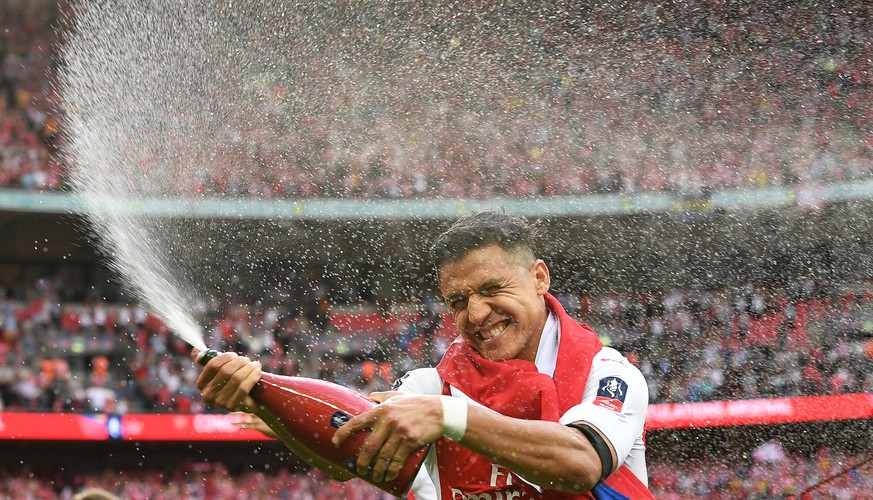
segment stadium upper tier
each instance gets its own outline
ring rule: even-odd
[[[615,11],[606,2],[565,22],[531,19],[530,43],[549,54],[546,62],[533,69],[513,66],[517,80],[536,82],[524,92],[505,94],[489,88],[460,100],[435,82],[408,81],[388,63],[379,72],[392,76],[391,87],[343,95],[341,85],[331,86],[333,98],[348,108],[339,125],[334,114],[289,112],[295,88],[270,88],[271,115],[215,136],[209,147],[219,153],[210,163],[191,168],[169,194],[179,196],[208,195],[253,198],[328,198],[363,199],[537,197],[602,194],[668,193],[690,195],[737,188],[781,188],[863,180],[873,176],[873,40],[869,35],[873,5],[857,0],[826,8],[806,1],[786,8],[762,2],[725,3],[695,2]],[[50,2],[12,2],[0,8],[6,27],[0,41],[0,186],[33,190],[59,190],[66,184],[64,160],[64,116],[53,78],[59,37],[52,28],[57,12]],[[258,124],[279,116],[288,120],[286,133],[267,132]]]

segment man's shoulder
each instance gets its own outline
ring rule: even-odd
[[[603,361],[612,360],[621,360],[625,362],[628,362],[626,357],[620,352],[616,349],[608,346],[603,346],[595,355],[595,357]]]
[[[617,350],[611,347],[604,346],[595,354],[592,360],[591,372],[625,372],[640,373],[638,368],[633,364],[621,353]]]
[[[415,369],[410,371],[405,374],[393,384],[392,388],[400,392],[420,394],[429,394],[438,395],[442,393],[443,382],[436,369],[432,367]]]

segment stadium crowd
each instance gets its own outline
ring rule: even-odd
[[[710,290],[694,287],[682,290],[666,290],[651,294],[606,295],[597,302],[596,323],[601,324],[600,332],[627,351],[637,353],[639,365],[650,384],[650,399],[654,402],[683,402],[873,392],[873,295],[868,283],[823,284],[809,279],[800,279],[787,287],[767,287],[748,284],[734,289]]]
[[[620,348],[647,375],[651,403],[703,401],[873,392],[873,284],[864,282],[827,284],[801,278],[788,287],[745,286],[712,290],[695,287],[640,293],[611,293],[598,296],[559,294],[567,309],[594,327],[606,342]],[[97,293],[79,303],[62,300],[64,284],[42,279],[25,289],[26,297],[10,297],[2,303],[0,349],[0,405],[7,410],[106,412],[119,413],[151,411],[200,412],[206,411],[194,383],[198,370],[188,359],[189,347],[140,304],[107,303]],[[322,378],[365,392],[388,388],[396,377],[412,368],[434,364],[453,337],[453,326],[443,306],[428,293],[418,303],[331,305],[329,294],[308,302],[252,306],[222,304],[215,299],[201,302],[207,345],[217,349],[247,353],[260,359],[266,372]]]
[[[107,471],[101,474],[81,475],[70,480],[41,477],[24,477],[20,475],[6,479],[0,489],[0,495],[4,498],[31,499],[71,499],[79,492],[97,491],[114,495],[125,500],[194,499],[265,499],[270,498],[292,500],[325,500],[342,498],[352,500],[387,500],[395,498],[362,481],[336,482],[316,471],[305,473],[293,473],[284,468],[273,474],[252,471],[240,474],[231,474],[220,464],[195,464],[192,470],[176,471],[146,470],[118,471]],[[94,495],[87,500],[111,500],[111,497],[103,497]]]
[[[779,442],[767,442],[751,453],[752,457],[744,459],[716,459],[684,464],[682,468],[676,467],[674,463],[654,463],[649,465],[650,485],[656,499],[675,500],[690,498],[711,498],[717,500],[742,499],[845,499],[864,498],[873,488],[873,468],[865,456],[855,456],[827,448],[822,448],[813,456],[784,453]],[[800,495],[809,488],[809,496]]]
[[[119,471],[115,470],[78,475],[72,478],[42,476],[35,474],[0,475],[0,497],[33,500],[70,499],[78,492],[97,488],[130,500],[190,498],[195,499],[234,499],[267,498],[305,500],[322,500],[342,498],[353,500],[387,500],[393,497],[362,481],[354,480],[343,483],[328,480],[317,471],[293,472],[283,468],[273,472],[253,471],[232,474],[220,463],[190,464],[181,470],[167,471],[148,469]],[[873,488],[873,466],[862,456],[848,454],[824,447],[812,456],[784,452],[778,442],[767,442],[743,459],[726,459],[714,457],[704,463],[692,462],[649,462],[650,488],[657,499],[674,500],[692,498],[771,500],[792,498],[845,500],[865,497]],[[801,496],[807,490],[809,495]]]
[[[454,52],[433,56],[447,77],[427,79],[428,87],[405,67],[377,67],[385,85],[361,93],[360,87],[327,83],[333,99],[344,106],[342,114],[288,111],[294,92],[280,84],[270,91],[276,114],[292,113],[290,132],[271,139],[269,145],[254,131],[245,155],[223,158],[179,188],[180,193],[270,197],[346,197],[350,198],[540,196],[657,191],[692,194],[733,187],[794,186],[866,179],[873,175],[873,44],[868,27],[873,18],[870,2],[853,0],[826,8],[810,0],[786,6],[764,2],[716,2],[698,0],[678,4],[643,3],[638,9],[619,9],[606,2],[568,16],[530,16],[524,36],[531,54],[515,46],[497,47],[492,55],[514,72],[508,79],[527,83],[523,91],[492,88],[486,75],[453,75],[452,57],[475,69],[494,74],[508,71],[470,53],[485,41],[451,39]],[[53,78],[58,40],[54,2],[12,1],[0,6],[5,28],[0,37],[0,186],[49,191],[64,188],[64,168],[57,153],[64,139]],[[484,88],[457,92],[446,82],[469,77]],[[536,64],[511,58],[513,53],[548,56]]]

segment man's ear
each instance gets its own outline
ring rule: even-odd
[[[539,295],[545,295],[548,291],[550,287],[550,275],[548,267],[543,260],[537,259],[531,269],[536,285],[536,290]]]

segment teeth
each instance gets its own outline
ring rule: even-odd
[[[488,330],[484,330],[479,332],[479,336],[485,340],[489,340],[494,338],[498,336],[506,329],[506,324],[500,323]]]

